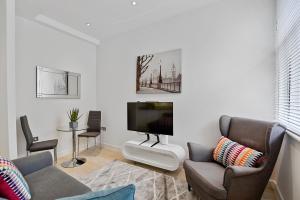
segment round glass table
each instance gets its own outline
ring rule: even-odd
[[[79,131],[83,131],[87,129],[88,128],[79,128],[81,127],[76,128],[62,127],[61,128],[57,128],[57,131],[64,132],[68,132],[72,133],[73,150],[72,155],[72,159],[64,162],[61,165],[62,167],[67,168],[72,168],[77,167],[85,163],[86,162],[86,158],[83,158],[77,157],[76,152],[76,132]]]

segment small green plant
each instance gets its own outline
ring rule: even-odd
[[[74,108],[70,110],[69,109],[68,116],[71,122],[77,122],[82,116],[81,114],[79,117],[79,109],[78,108]]]

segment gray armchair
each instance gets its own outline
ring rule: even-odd
[[[234,166],[230,166],[226,168],[219,164],[213,161],[212,152],[213,154],[213,148],[206,148],[200,145],[192,143],[188,143],[189,154],[190,158],[184,162],[184,167],[186,174],[186,178],[189,186],[189,190],[193,189],[193,190],[201,199],[210,200],[242,200],[259,200],[263,193],[271,175],[279,153],[285,132],[285,128],[278,123],[274,123],[226,116],[222,116],[219,121],[220,130],[222,135],[234,141],[264,153],[262,161],[256,168]]]

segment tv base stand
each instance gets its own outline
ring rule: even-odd
[[[139,144],[140,145],[144,144],[145,142],[150,141],[150,135],[149,134],[145,134],[147,135],[147,139]]]
[[[172,144],[168,144],[164,145],[165,144],[158,143],[154,145],[152,140],[146,141],[142,144],[143,140],[131,140],[133,141],[128,141],[124,144],[122,149],[122,153],[126,159],[142,163],[163,169],[170,171],[174,171],[178,169],[181,165],[184,160],[186,155],[185,150],[181,146]]]
[[[157,141],[153,144],[150,146],[152,147],[160,143],[160,140],[159,135],[156,135]]]

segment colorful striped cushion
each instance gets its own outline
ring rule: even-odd
[[[31,197],[28,185],[20,172],[17,168],[10,160],[0,157],[0,197],[5,198],[9,200],[27,200],[31,199]]]
[[[223,136],[222,136],[219,141],[215,149],[214,148],[213,156],[214,160],[220,163],[226,167],[232,165],[237,166],[254,167],[256,163],[256,162],[263,154],[263,153],[239,144]]]

